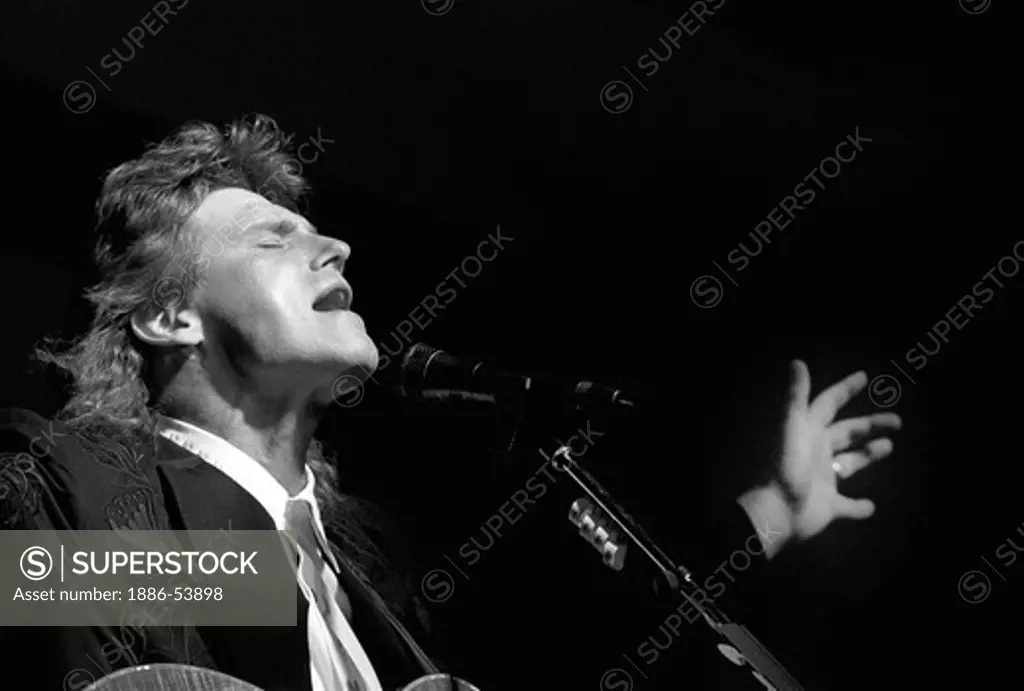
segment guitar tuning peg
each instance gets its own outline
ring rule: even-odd
[[[596,524],[590,515],[583,515],[580,520],[579,525],[579,534],[592,541],[596,525]]]
[[[581,498],[574,501],[570,508],[568,518],[575,525],[580,526],[582,521],[591,515],[595,510],[592,504],[586,498]]]
[[[579,500],[575,500],[571,505],[569,511],[568,517],[571,522],[576,523],[578,520],[582,512],[582,508]]]
[[[569,514],[569,520],[575,523],[580,515],[590,507],[589,502],[585,499],[581,498],[574,501],[570,507]]]
[[[627,546],[618,544],[609,541],[603,548],[602,557],[605,564],[617,571],[621,571],[624,567],[624,562]]]

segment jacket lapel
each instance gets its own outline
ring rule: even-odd
[[[172,524],[183,530],[277,530],[274,522],[256,499],[224,473],[202,459],[160,436],[157,449],[158,458],[157,471],[161,481],[168,513]]]

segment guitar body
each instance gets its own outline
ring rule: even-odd
[[[89,686],[85,691],[263,691],[256,686],[219,672],[198,667],[178,664],[161,663],[139,666],[114,672]]]
[[[258,687],[220,672],[193,666],[162,663],[135,667],[114,672],[89,686],[85,691],[262,691]],[[443,674],[435,674],[422,677],[405,686],[401,691],[480,691],[478,688],[462,680]]]
[[[401,691],[480,691],[478,688],[461,679],[455,678],[445,674],[437,674],[421,677],[402,689]]]

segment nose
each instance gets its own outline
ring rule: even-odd
[[[351,254],[351,247],[346,243],[340,240],[333,238],[325,238],[326,241],[324,247],[320,253],[315,259],[313,269],[318,270],[334,264],[339,273],[343,271],[345,263],[349,258]]]

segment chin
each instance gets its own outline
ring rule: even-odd
[[[365,383],[376,370],[379,358],[377,348],[367,337],[365,341],[334,351],[329,362],[321,359],[316,367],[317,379],[315,399],[324,404],[339,404],[347,409],[363,398],[361,394],[350,394],[337,388],[351,389],[354,384],[361,392]]]
[[[350,373],[360,376],[369,376],[377,369],[379,360],[379,353],[374,343],[367,337],[345,349],[342,358],[343,371],[354,370]]]

